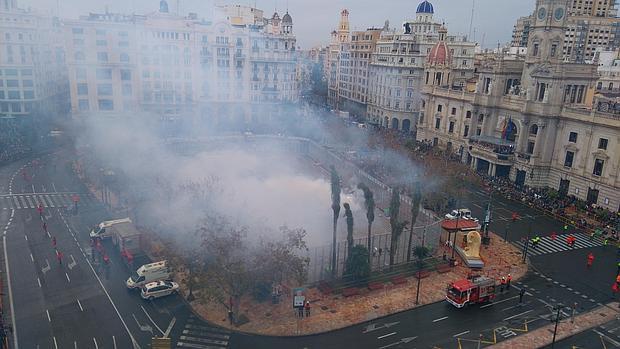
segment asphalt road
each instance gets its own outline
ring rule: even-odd
[[[587,311],[611,299],[610,285],[615,275],[615,248],[596,247],[561,250],[531,257],[532,272],[515,284],[515,288],[526,287],[527,293],[524,304],[518,305],[517,288],[502,296],[492,305],[474,306],[459,310],[443,302],[433,304],[322,335],[288,338],[266,337],[232,333],[197,319],[181,299],[173,296],[151,302],[142,300],[137,293],[128,291],[123,284],[130,272],[110,245],[106,246],[112,261],[109,271],[98,268],[91,255],[88,236],[89,227],[103,220],[113,218],[99,202],[88,194],[86,189],[65,166],[66,154],[60,153],[42,157],[35,169],[30,162],[19,162],[0,168],[0,228],[4,233],[12,293],[7,292],[9,283],[4,283],[5,308],[12,297],[14,313],[7,312],[4,318],[14,316],[18,344],[23,348],[132,348],[132,337],[140,348],[147,348],[152,336],[169,332],[177,348],[341,348],[351,346],[362,348],[414,348],[435,347],[448,348],[485,346],[550,323],[552,310],[555,305],[561,305],[564,320],[572,316],[572,307],[576,304],[576,313]],[[545,236],[561,229],[562,224],[526,206],[500,198],[492,198],[492,230],[502,235],[509,223],[507,239],[516,245],[531,230]],[[474,190],[468,193],[461,206],[471,208],[475,216],[482,217],[489,198],[485,192]],[[74,193],[80,194],[79,215],[71,215],[61,207],[70,203],[66,197]],[[46,204],[44,215],[50,235],[43,232],[41,219],[35,208],[38,199]],[[62,265],[58,263],[51,238],[56,236],[57,248],[65,254]],[[585,257],[590,250],[597,257],[592,269],[585,268]],[[522,219],[511,223],[511,212],[518,212]],[[27,174],[25,178],[20,171],[24,164]]]

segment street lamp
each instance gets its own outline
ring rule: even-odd
[[[557,330],[560,318],[560,314],[561,308],[559,304],[557,306],[556,304],[557,311],[555,320],[555,324],[554,328],[552,341],[551,345],[551,349],[553,349],[555,344]]]

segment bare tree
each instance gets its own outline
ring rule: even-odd
[[[333,230],[332,251],[331,270],[332,276],[335,280],[337,273],[336,271],[337,267],[336,255],[337,233],[337,222],[339,217],[340,207],[340,201],[341,189],[340,178],[334,166],[331,166],[331,194],[333,217]]]
[[[365,204],[368,227],[367,248],[368,252],[368,263],[371,263],[372,247],[371,245],[372,225],[374,221],[375,217],[375,204],[374,197],[373,193],[367,185],[361,182],[358,184],[358,188],[362,190],[364,195]]]

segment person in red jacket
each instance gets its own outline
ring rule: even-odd
[[[587,257],[587,267],[588,269],[592,267],[593,262],[595,258],[592,252],[590,252]]]

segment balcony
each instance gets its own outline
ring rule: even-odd
[[[472,147],[470,151],[472,155],[500,165],[511,165],[515,159],[515,143],[504,139],[488,136],[474,136],[469,139],[469,145]]]

